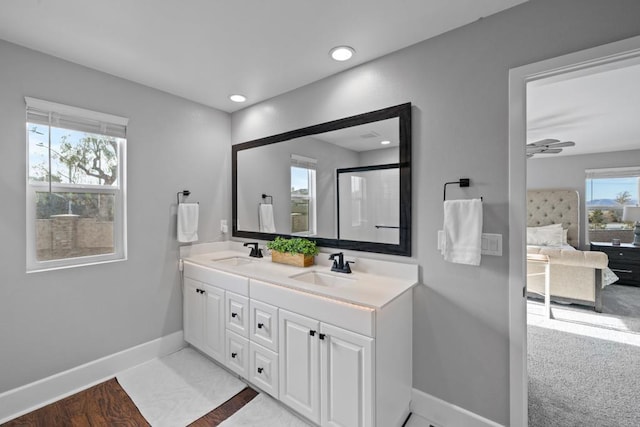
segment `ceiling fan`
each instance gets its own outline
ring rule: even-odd
[[[562,147],[570,147],[575,146],[575,142],[571,141],[562,141],[555,139],[544,139],[537,141],[533,142],[526,145],[527,158],[531,158],[536,154],[556,154],[562,152]]]

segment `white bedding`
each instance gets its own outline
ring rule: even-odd
[[[608,267],[602,270],[602,288],[603,288],[619,280],[619,277]],[[578,250],[573,246],[566,244],[558,246],[552,246],[555,248],[565,250]],[[548,248],[551,246],[537,245],[527,245],[528,248]]]

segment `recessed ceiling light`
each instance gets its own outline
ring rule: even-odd
[[[240,103],[246,101],[246,97],[242,95],[238,94],[232,94],[234,95],[230,95],[229,98],[231,101]]]
[[[354,55],[355,51],[354,49],[348,46],[338,46],[331,49],[330,54],[333,59],[337,61],[345,61],[350,59]]]
[[[388,145],[392,142],[388,140],[384,140],[380,142],[382,143],[380,144],[384,145]]]

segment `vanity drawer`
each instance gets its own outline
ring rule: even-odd
[[[248,298],[231,292],[227,291],[225,295],[225,305],[226,325],[227,329],[232,331],[243,337],[248,338],[249,336],[249,309]]]
[[[209,268],[201,266],[185,261],[184,264],[184,276],[199,281],[242,295],[248,295],[248,288],[249,280],[248,278],[232,274]]]
[[[249,340],[228,330],[226,332],[226,343],[225,350],[226,348],[225,360],[226,366],[244,378],[248,378],[249,368]]]
[[[250,357],[249,380],[264,391],[277,399],[279,398],[278,354],[253,342],[250,342]]]
[[[250,339],[255,342],[277,353],[278,345],[278,308],[274,306],[252,299],[250,301]]]

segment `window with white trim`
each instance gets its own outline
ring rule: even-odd
[[[625,242],[630,242],[633,238],[632,230],[633,224],[622,220],[624,206],[637,206],[640,198],[640,166],[636,167],[611,168],[603,169],[586,169],[586,186],[585,190],[586,208],[588,219],[588,241],[609,241],[613,238],[618,238]]]
[[[128,119],[112,115],[26,97],[27,186],[27,272],[70,267],[126,259],[126,217],[125,176],[126,128]]]
[[[291,156],[290,178],[291,190],[291,234],[310,236],[317,234],[316,221],[316,170],[317,160],[299,155],[293,154]]]

